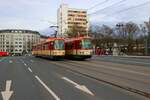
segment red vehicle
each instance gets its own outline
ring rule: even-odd
[[[9,52],[0,52],[0,56],[9,56]]]
[[[69,58],[75,58],[85,60],[83,59],[91,58],[93,53],[92,45],[91,40],[89,37],[83,37],[85,36],[81,37],[78,37],[65,39],[65,44],[66,48],[65,46],[66,52],[66,57]]]
[[[96,48],[95,50],[95,54],[98,55],[106,55],[107,54],[105,49],[100,48]]]
[[[47,40],[37,44],[33,47],[32,53],[34,56],[41,57],[48,57],[53,59],[57,58],[61,58],[65,56],[65,47],[64,43],[65,45],[64,40],[63,38],[48,38]]]

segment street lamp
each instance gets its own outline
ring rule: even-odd
[[[144,51],[145,55],[148,55],[148,35],[146,34],[147,32],[146,27],[145,27],[141,25],[142,29],[142,31],[144,34],[144,49],[145,47]]]
[[[123,33],[124,24],[120,23],[119,24],[116,24],[117,34],[119,34],[120,37],[123,38],[125,37],[125,34]],[[123,35],[120,34],[123,33]],[[122,37],[123,36],[123,37]]]

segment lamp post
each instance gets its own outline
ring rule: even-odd
[[[116,26],[119,34],[121,34],[122,30],[123,30],[123,26],[125,26],[121,23],[117,24]],[[123,34],[123,36],[122,39],[124,36]]]
[[[148,55],[150,52],[149,53],[150,40],[150,17],[148,22],[144,22],[147,28],[147,34],[148,32],[147,37],[147,43],[148,47],[147,45],[148,51]]]
[[[141,25],[142,29],[142,31],[144,34],[144,52],[145,56],[148,55],[148,35],[146,34],[147,32],[146,27],[145,27]]]
[[[86,28],[87,34],[86,34],[88,38],[89,36],[89,21],[87,19],[86,23],[87,29]]]

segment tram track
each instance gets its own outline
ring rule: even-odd
[[[68,63],[64,62],[64,64],[68,64],[74,66],[84,69],[90,70],[98,73],[102,73],[107,75],[121,78],[124,78],[132,81],[141,82],[141,83],[149,85],[149,83],[143,80],[133,78],[129,77],[131,78],[124,76],[119,75],[112,73],[107,72],[103,71],[97,69],[102,67],[90,66],[91,67],[87,66],[79,66],[78,67],[79,63],[74,64],[72,63],[66,62]],[[80,63],[80,65],[81,65],[81,64]]]
[[[69,67],[69,65],[74,66],[76,66],[74,65],[69,64],[71,63],[65,62],[67,63],[63,62],[64,63],[60,62],[62,63],[55,62],[51,62],[51,63],[65,68],[72,72],[85,76],[89,78],[94,79],[101,82],[114,86],[128,91],[134,93],[138,94],[145,97],[150,98],[150,93],[136,88],[134,88],[131,86],[126,86],[118,84],[117,83],[102,79],[103,78],[93,76],[93,75],[88,74],[90,73],[85,73],[80,71],[76,69],[74,69],[71,67]],[[87,67],[82,68],[80,65],[80,69],[84,69],[85,71],[85,68],[88,70],[93,70],[88,68]],[[135,80],[127,79],[135,82],[138,82],[139,84],[139,81]],[[99,71],[95,70],[92,71],[94,71],[99,73]],[[108,75],[108,73],[104,73],[103,71],[103,74],[107,74]],[[144,81],[144,84],[148,84],[149,83],[145,83]],[[114,77],[118,77],[120,76],[116,76]],[[112,74],[109,74],[110,75],[112,76]],[[142,82],[143,84],[143,81],[141,81]],[[120,78],[122,78],[121,76]],[[77,66],[77,63],[76,65]]]

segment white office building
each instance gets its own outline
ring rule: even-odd
[[[63,36],[67,36],[66,32],[67,34],[67,30],[68,31],[73,28],[74,25],[77,25],[81,32],[87,32],[89,27],[88,19],[87,15],[87,11],[83,9],[69,8],[67,4],[62,4],[58,10],[57,17],[58,17],[57,19],[58,23],[57,21],[58,27],[58,34]]]

